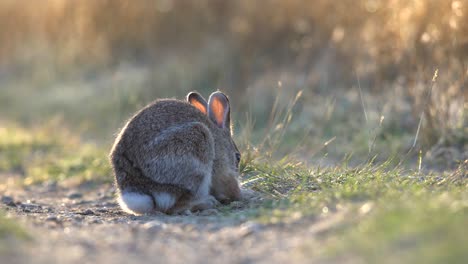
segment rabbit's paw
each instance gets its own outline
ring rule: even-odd
[[[217,199],[210,195],[207,196],[203,197],[195,201],[191,204],[191,211],[198,211],[205,210],[213,208],[220,204],[219,203]]]

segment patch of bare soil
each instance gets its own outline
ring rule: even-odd
[[[20,243],[16,248],[15,254],[1,257],[9,263],[234,263],[306,263],[321,261],[320,251],[310,252],[314,245],[319,243],[320,232],[327,230],[329,221],[321,221],[317,219],[302,220],[289,224],[266,225],[246,219],[239,214],[227,216],[218,210],[210,210],[189,215],[170,216],[162,214],[139,216],[132,216],[122,212],[115,201],[114,188],[110,185],[103,185],[99,187],[89,187],[64,188],[52,184],[48,185],[7,191],[2,194],[2,206],[8,214],[25,226],[32,237],[31,241]],[[245,200],[232,207],[239,212],[248,207],[252,200]],[[250,199],[260,199],[257,195]]]

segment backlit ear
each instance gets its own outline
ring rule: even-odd
[[[190,92],[187,96],[187,101],[196,108],[202,112],[202,113],[207,114],[207,103],[206,101],[199,93],[195,92]]]
[[[229,129],[230,125],[230,106],[229,101],[226,95],[219,91],[211,94],[208,104],[208,115],[213,122],[219,127],[223,129]]]

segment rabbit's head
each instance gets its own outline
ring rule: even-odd
[[[230,104],[227,96],[223,93],[218,91],[211,94],[207,103],[205,99],[198,93],[192,92],[187,95],[187,100],[196,108],[206,115],[210,121],[210,129],[213,135],[215,146],[215,157],[213,165],[212,178],[211,194],[218,200],[225,203],[240,199],[239,174],[239,164],[241,155],[235,143],[232,138],[232,133],[230,119]]]

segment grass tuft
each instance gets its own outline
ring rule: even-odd
[[[431,263],[457,263],[467,258],[468,238],[462,233],[468,220],[468,195],[466,191],[468,179],[462,172],[421,174],[417,171],[406,170],[394,167],[390,161],[379,166],[369,165],[350,168],[344,164],[334,167],[312,169],[286,158],[279,162],[269,163],[259,157],[243,164],[244,185],[266,196],[266,201],[256,207],[250,209],[248,216],[268,224],[303,222],[308,219],[316,222],[318,226],[312,225],[311,230],[317,229],[327,234],[322,238],[329,258],[338,259],[349,257],[368,262],[377,262],[386,259],[386,263],[393,263],[398,260],[408,263],[420,261]],[[318,238],[312,236],[310,241],[304,241],[305,252],[310,252],[307,245],[314,245],[313,240]],[[325,231],[320,225],[321,218],[326,225]]]

